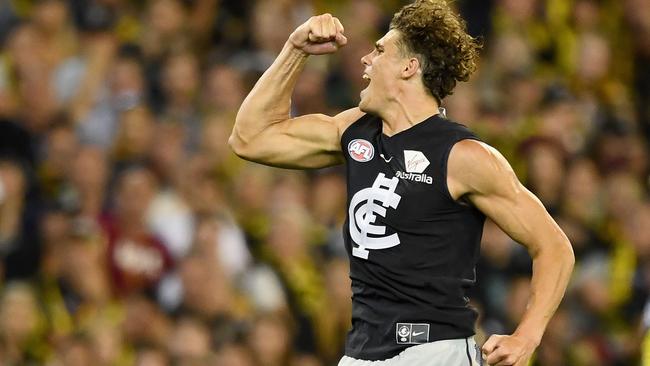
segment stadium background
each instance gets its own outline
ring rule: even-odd
[[[329,366],[337,361],[350,317],[349,282],[340,229],[344,216],[345,182],[340,168],[302,172],[266,168],[236,159],[226,144],[238,106],[258,76],[269,65],[293,28],[315,13],[327,11],[341,18],[350,43],[334,57],[312,57],[299,81],[292,106],[294,114],[318,112],[334,113],[356,104],[362,84],[360,59],[384,30],[401,1],[219,0],[2,0],[0,6],[0,365],[128,365]],[[535,365],[650,365],[645,333],[650,321],[648,294],[650,287],[650,206],[648,202],[648,139],[650,135],[650,0],[469,0],[456,2],[474,35],[482,36],[485,44],[479,73],[444,102],[450,118],[466,123],[510,159],[522,181],[539,197],[572,240],[578,262],[566,297],[550,325],[536,357]],[[486,223],[478,285],[471,298],[481,313],[479,340],[487,334],[511,331],[523,312],[529,290],[530,263],[526,252],[490,222]]]

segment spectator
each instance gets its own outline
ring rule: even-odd
[[[406,1],[239,0],[150,0],[139,2],[120,0],[0,0],[0,299],[0,364],[93,365],[134,365],[322,366],[337,363],[350,324],[349,275],[341,233],[345,220],[345,185],[340,168],[307,173],[272,170],[242,161],[226,145],[237,109],[255,81],[281,48],[293,27],[316,12],[330,12],[341,17],[349,43],[333,57],[309,60],[290,106],[295,113],[323,112],[333,114],[356,104],[364,83],[360,59],[386,27],[393,12]],[[576,254],[576,270],[564,302],[549,325],[532,365],[650,365],[649,167],[650,111],[650,2],[643,0],[499,0],[476,2],[460,0],[454,4],[466,17],[470,31],[482,35],[485,45],[478,73],[442,102],[449,118],[469,125],[484,140],[504,153],[528,188],[538,196],[570,238]],[[486,222],[472,302],[480,312],[476,337],[510,331],[525,306],[531,269],[528,255],[492,222]]]

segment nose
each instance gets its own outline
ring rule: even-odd
[[[362,64],[362,65],[366,66],[370,66],[370,56],[371,54],[369,53],[362,57],[360,60]]]

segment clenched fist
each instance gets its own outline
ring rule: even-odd
[[[527,366],[530,359],[537,345],[525,338],[514,335],[492,335],[486,342],[482,348],[484,361],[485,359],[488,366]]]
[[[343,34],[344,28],[339,20],[327,13],[322,15],[312,17],[307,21],[298,27],[289,37],[289,42],[297,49],[301,50],[307,54],[315,55],[332,53],[336,51],[347,43],[347,39]]]

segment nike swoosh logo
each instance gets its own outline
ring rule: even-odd
[[[389,163],[393,158],[392,156],[388,159],[387,160],[383,154],[380,154],[380,157],[387,163]]]
[[[423,331],[421,332],[414,332],[413,331],[412,336],[416,336],[426,333]]]

